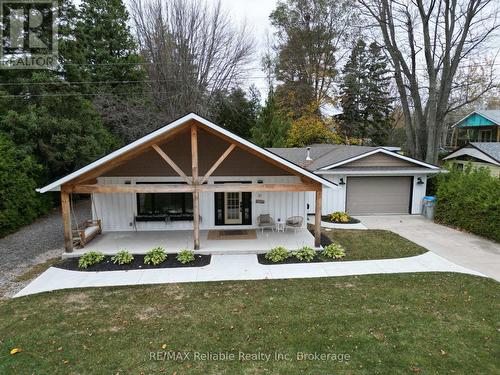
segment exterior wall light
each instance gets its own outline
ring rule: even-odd
[[[421,177],[418,177],[417,180],[417,184],[424,184],[424,183]]]
[[[339,183],[339,185],[345,185],[344,179],[342,178],[340,178]]]

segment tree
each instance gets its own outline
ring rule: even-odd
[[[460,68],[482,48],[486,46],[488,42],[500,26],[497,19],[498,12],[495,8],[495,0],[435,0],[431,1],[417,0],[410,2],[398,2],[391,0],[359,0],[367,14],[376,22],[394,69],[394,74],[404,116],[409,151],[413,156],[431,163],[437,163],[441,134],[444,127],[446,115],[464,103],[450,104],[450,96],[455,84],[455,79]]]
[[[137,52],[137,44],[133,37],[128,26],[129,16],[123,0],[83,0],[76,14],[76,20],[73,33],[75,38],[65,42],[64,61],[67,79],[71,81],[87,81],[96,82],[93,84],[81,85],[81,89],[86,89],[92,92],[97,90],[107,92],[111,91],[120,92],[126,91],[130,88],[142,87],[136,83],[130,83],[144,80],[144,71],[140,63],[141,59]],[[124,85],[124,81],[130,82]]]
[[[388,62],[382,52],[382,48],[375,43],[371,43],[368,47],[363,39],[358,39],[352,50],[348,61],[343,69],[343,81],[341,85],[341,101],[343,112],[340,118],[339,129],[346,138],[355,137],[367,141],[373,145],[385,145],[388,140],[391,124],[392,100],[389,89],[390,83],[387,66]]]
[[[279,2],[276,8],[270,15],[271,23],[276,29],[277,44],[276,48],[277,56],[276,72],[277,80],[283,83],[275,90],[279,103],[284,108],[295,118],[300,117],[302,111],[314,101],[323,103],[332,99],[334,91],[334,84],[337,73],[336,67],[339,50],[349,43],[354,33],[357,16],[353,1],[349,0],[288,0]]]
[[[301,147],[313,144],[322,143],[332,144],[333,143],[342,143],[340,138],[332,129],[334,124],[327,124],[318,114],[317,106],[311,105],[308,109],[299,119],[292,121],[287,137],[286,143],[287,147]]]
[[[132,15],[140,47],[144,60],[148,63],[147,68],[153,97],[159,107],[163,109],[168,119],[172,119],[191,111],[204,115],[208,114],[212,95],[232,89],[243,76],[244,68],[249,61],[253,52],[254,42],[243,26],[239,31],[233,25],[228,15],[222,11],[220,1],[213,6],[209,6],[207,1],[175,0],[164,2],[157,0],[144,4],[142,0],[133,0],[132,5]]]
[[[265,105],[260,112],[255,126],[251,129],[252,139],[255,143],[262,147],[285,147],[287,135],[290,125],[288,121],[280,112],[277,106],[275,96],[271,87]]]
[[[250,91],[250,98],[247,98],[246,93],[240,88],[233,89],[230,93],[223,92],[214,96],[214,102],[212,105],[211,116],[214,122],[222,126],[232,132],[246,139],[251,139],[251,130],[255,125],[257,120],[259,108],[259,95],[255,87],[252,87]]]

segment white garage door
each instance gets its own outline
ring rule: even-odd
[[[412,182],[412,177],[347,177],[347,203],[346,201],[347,212],[352,215],[377,214],[408,214],[410,211],[410,202]]]

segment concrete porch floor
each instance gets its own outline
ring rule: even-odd
[[[99,251],[105,254],[114,254],[121,249],[137,254],[143,254],[155,247],[159,246],[165,249],[167,253],[175,253],[182,249],[193,249],[193,230],[180,230],[178,231],[147,231],[107,232],[99,235],[83,248],[75,250],[71,253],[64,253],[62,257],[77,257],[88,251]],[[292,229],[282,232],[274,232],[269,229],[263,231],[256,229],[257,239],[207,240],[209,230],[200,230],[200,250],[195,252],[202,254],[240,254],[263,253],[277,246],[283,246],[290,250],[295,250],[305,246],[314,247],[314,236],[305,228],[299,228],[296,232]],[[226,228],[223,230],[231,230]]]

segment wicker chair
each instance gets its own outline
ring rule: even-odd
[[[274,232],[274,229],[275,223],[273,218],[268,214],[262,214],[257,217],[257,223],[259,228],[261,228],[263,234],[264,229],[267,228],[271,228]]]
[[[297,230],[297,229],[302,227],[303,223],[303,217],[301,216],[293,216],[286,219],[285,226],[287,228],[294,228],[295,234]]]

